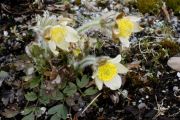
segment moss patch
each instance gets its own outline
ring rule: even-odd
[[[180,14],[179,11],[180,13],[180,0],[166,0],[166,5],[170,8],[174,10],[175,14]]]
[[[162,4],[161,0],[137,0],[137,7],[141,13],[149,13],[153,14],[158,12]]]

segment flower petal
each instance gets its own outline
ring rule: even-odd
[[[120,54],[118,55],[114,58],[108,61],[114,63],[119,63],[121,60],[121,55]]]
[[[102,90],[103,85],[103,81],[99,80],[96,76],[95,81],[96,85],[100,91],[101,90]]]
[[[69,43],[65,41],[62,42],[58,44],[57,43],[57,47],[63,50],[68,51],[69,51]]]
[[[118,71],[118,73],[125,74],[128,72],[128,69],[123,65],[119,63],[117,64],[116,64]]]
[[[78,39],[80,39],[77,31],[71,27],[67,26],[64,27],[67,29],[68,33],[65,39],[65,41],[70,42],[76,42],[80,40]]]
[[[59,53],[56,49],[56,45],[54,41],[48,41],[48,45],[50,49],[53,53],[53,54],[57,56]]]
[[[119,37],[119,38],[121,42],[123,47],[129,47],[130,46],[129,37],[125,38],[123,37]]]
[[[134,28],[133,32],[141,32],[139,31],[143,30],[143,28],[139,26],[139,24],[135,22],[134,23]]]
[[[116,90],[120,88],[122,84],[122,81],[120,76],[118,75],[114,77],[113,80],[105,82],[103,83],[112,90]]]
[[[126,18],[132,21],[133,22],[137,22],[141,20],[141,18],[136,16],[127,16],[123,18]]]

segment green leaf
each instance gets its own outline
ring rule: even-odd
[[[39,84],[41,80],[41,78],[39,77],[34,77],[30,82],[30,87],[31,89],[37,87]]]
[[[26,115],[31,113],[33,111],[34,107],[27,107],[29,108],[25,108],[23,111],[22,115]]]
[[[97,93],[99,91],[95,88],[93,87],[89,87],[91,88],[86,89],[84,93],[86,95],[93,95]]]
[[[50,119],[56,120],[56,118],[59,118],[57,117],[64,119],[68,118],[67,117],[67,114],[68,112],[66,107],[62,104],[58,105],[52,107],[48,110],[47,114],[52,115],[54,116],[54,117]],[[55,116],[53,115],[57,115]]]
[[[64,93],[68,96],[72,96],[76,93],[77,89],[76,85],[74,83],[70,82],[69,82],[65,89],[63,90],[63,94]]]
[[[35,117],[33,113],[32,113],[28,115],[21,119],[24,120],[35,120]]]
[[[48,111],[47,114],[51,115],[57,113],[59,110],[61,106],[61,105],[62,104],[51,107]]]
[[[39,102],[45,105],[49,104],[50,100],[49,96],[45,93],[45,90],[41,89],[40,92],[39,99],[38,97]]]
[[[50,120],[61,120],[61,116],[60,118],[57,114],[54,114],[51,118]]]
[[[60,107],[59,112],[58,110],[57,115],[61,117],[62,119],[66,119],[67,117],[68,111],[66,107],[62,104]]]
[[[34,101],[38,98],[37,97],[36,93],[32,92],[29,92],[26,94],[25,95],[26,100],[30,101]]]
[[[61,90],[65,88],[66,87],[67,81],[63,81],[62,83],[58,85],[58,88]]]
[[[58,90],[56,91],[54,91],[51,97],[52,100],[62,100],[64,97],[62,93]]]
[[[32,45],[31,48],[31,55],[36,58],[40,58],[38,57],[44,53],[44,48],[43,50],[40,46],[36,45]]]
[[[76,82],[79,88],[83,88],[84,87],[88,84],[89,80],[90,79],[86,76],[88,75],[84,75],[81,80],[77,79],[76,78]]]
[[[41,107],[36,107],[34,110],[34,115],[38,117],[39,117],[43,114],[42,113]]]

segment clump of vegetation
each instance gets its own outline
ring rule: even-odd
[[[137,7],[141,13],[149,13],[153,14],[158,12],[162,4],[161,0],[137,0]]]
[[[149,82],[154,83],[158,83],[159,81],[159,79],[157,77],[157,73],[158,71],[162,71],[165,69],[164,64],[166,64],[169,57],[176,55],[179,53],[180,53],[180,46],[176,42],[172,40],[167,38],[165,39],[163,39],[159,42],[150,40],[146,38],[147,39],[143,39],[137,43],[133,45],[129,51],[129,53],[123,54],[124,56],[124,61],[129,62],[134,62],[130,60],[132,60],[132,58],[136,58],[137,61],[140,61],[140,63],[137,63],[134,65],[136,69],[138,72],[133,71],[129,72],[126,76],[127,80],[131,81],[133,86],[140,86],[144,84],[149,84]],[[139,69],[137,69],[141,67],[147,69],[149,70],[145,72],[143,72]],[[146,81],[143,80],[146,79]]]
[[[58,100],[60,104],[51,106],[47,111],[47,115],[51,120],[58,119],[67,119],[68,107],[76,108],[72,110],[76,111],[76,112],[85,107],[85,104],[77,109],[78,103],[76,105],[76,100],[83,102],[84,97],[88,98],[88,96],[97,95],[97,98],[101,93],[98,92],[106,87],[112,90],[117,90],[121,87],[122,83],[121,74],[126,74],[129,70],[122,64],[120,64],[121,59],[122,59],[120,54],[116,55],[113,59],[108,56],[100,56],[96,57],[96,54],[92,55],[90,53],[92,49],[101,49],[97,46],[94,48],[94,44],[98,44],[96,39],[94,43],[91,41],[85,40],[85,37],[82,35],[84,30],[85,31],[93,26],[101,24],[101,19],[96,20],[79,27],[80,28],[75,29],[69,25],[71,19],[62,17],[59,21],[55,15],[50,15],[49,12],[45,12],[43,16],[36,16],[36,20],[37,24],[33,28],[37,35],[36,40],[32,42],[26,46],[26,52],[30,59],[31,58],[32,65],[28,68],[27,76],[25,76],[26,91],[25,98],[28,102],[32,103],[36,102],[35,107],[28,103],[22,114],[24,116],[23,120],[31,118],[39,118],[47,110],[39,106],[44,105],[44,106],[55,103]],[[133,33],[141,30],[140,26],[133,20],[137,21],[141,19],[134,16],[127,16],[117,20],[116,22],[118,25],[118,31],[114,32],[117,36],[121,37],[122,48],[124,43],[128,44],[126,47],[130,45],[129,40],[130,37]],[[93,75],[88,75],[90,74],[84,71],[88,66]],[[130,28],[124,25],[129,24]],[[86,111],[86,107],[82,112]],[[121,32],[120,28],[121,29],[125,32]],[[133,27],[136,25],[137,27]]]
[[[166,4],[169,8],[173,9],[176,14],[179,14],[180,12],[180,0],[166,0]]]
[[[160,43],[162,47],[163,48],[167,50],[169,55],[169,56],[173,56],[179,53],[180,52],[180,48],[179,44],[178,44],[174,41],[173,40],[165,39],[166,40],[162,40]]]

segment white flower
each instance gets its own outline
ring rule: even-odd
[[[71,27],[63,25],[55,25],[57,26],[53,26],[49,28],[48,27],[49,31],[48,32],[50,33],[47,33],[49,38],[48,39],[50,40],[47,40],[48,45],[51,51],[56,55],[58,55],[59,52],[57,51],[56,47],[57,47],[65,51],[69,51],[70,43],[74,43],[78,42],[80,38],[79,37],[77,31],[75,30]]]
[[[134,16],[125,16],[127,17],[123,17],[121,18],[116,20],[117,28],[115,35],[119,38],[122,44],[122,46],[127,47],[129,47],[130,44],[129,39],[132,33],[141,31],[143,29],[139,26],[138,21],[140,21],[141,18]]]
[[[112,90],[116,90],[120,88],[122,83],[122,80],[120,75],[119,74],[119,73],[123,74],[127,73],[128,69],[126,67],[119,63],[121,60],[121,55],[118,55],[118,56],[112,59],[109,59],[102,63],[101,64],[101,60],[100,62],[94,69],[93,77],[95,80],[95,82],[99,90],[101,90],[103,86],[103,84]]]
[[[59,52],[58,53],[57,47],[65,51],[69,51],[70,45],[72,43],[77,43],[80,38],[76,30],[71,27],[67,26],[67,22],[68,23],[72,21],[70,19],[61,17],[60,19],[53,15],[50,16],[49,12],[45,11],[42,18],[39,14],[36,18],[37,23],[35,27],[33,27],[34,30],[37,34],[37,41],[40,46],[46,49],[47,48],[49,48],[53,53],[53,54],[57,56]]]

